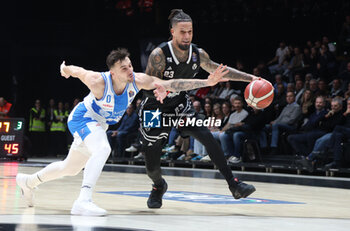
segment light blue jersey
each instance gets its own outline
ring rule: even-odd
[[[121,119],[127,108],[131,103],[139,91],[136,85],[135,80],[135,74],[133,74],[134,77],[132,82],[128,83],[127,84],[122,94],[118,96],[114,91],[110,72],[102,72],[101,74],[105,82],[105,87],[103,97],[99,100],[97,100],[91,91],[84,99],[82,103],[81,101],[73,110],[70,114],[68,120],[68,127],[70,131],[73,135],[77,134],[84,140],[87,135],[90,134],[92,129],[97,126],[102,126],[106,131],[109,125],[115,124]]]

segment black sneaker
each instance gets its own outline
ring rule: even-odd
[[[164,194],[167,190],[168,186],[165,180],[162,186],[157,186],[153,184],[152,186],[152,190],[149,197],[147,201],[148,208],[160,208],[162,205],[162,198]]]
[[[314,170],[314,165],[313,161],[310,160],[303,156],[302,155],[301,159],[296,161],[296,164],[307,169],[307,171],[312,173]]]
[[[255,190],[256,191],[255,187],[252,185],[244,183],[240,181],[235,180],[236,183],[230,186],[229,187],[230,190],[232,194],[235,199],[245,198],[252,194]]]
[[[330,163],[325,165],[324,168],[326,170],[340,168],[341,166],[341,165],[334,161]]]

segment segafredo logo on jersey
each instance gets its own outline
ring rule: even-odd
[[[199,127],[203,126],[208,127],[220,127],[222,122],[222,121],[213,117],[205,118],[207,119],[202,119],[195,117],[193,117],[193,114],[183,114],[179,115],[171,114],[162,114],[162,112],[158,109],[156,110],[145,110],[143,113],[143,126],[146,128],[158,128],[162,126],[165,127],[176,127],[180,126],[181,127],[185,126],[194,127]]]

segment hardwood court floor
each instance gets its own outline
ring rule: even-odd
[[[107,227],[113,228],[137,230],[233,230],[241,229],[250,230],[349,230],[350,224],[350,190],[344,189],[279,184],[252,182],[258,190],[250,198],[243,200],[233,200],[224,180],[216,179],[170,176],[165,176],[169,186],[161,209],[148,209],[146,204],[147,194],[151,188],[151,182],[145,174],[122,173],[116,172],[103,172],[98,182],[94,196],[95,203],[108,211],[109,215],[105,217],[88,217],[70,216],[70,210],[74,200],[78,197],[83,173],[73,177],[68,177],[42,184],[35,192],[35,208],[27,208],[21,198],[20,191],[15,182],[16,172],[31,173],[38,171],[41,167],[28,167],[12,163],[2,163],[0,167],[0,223],[17,224],[17,228],[12,230],[46,230],[44,225],[67,225],[71,227],[80,227],[80,229],[59,229],[54,230],[98,230],[100,229],[82,229],[90,227],[106,227],[100,230],[112,230]]]

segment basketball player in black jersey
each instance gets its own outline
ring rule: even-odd
[[[172,37],[170,41],[162,43],[159,47],[155,48],[150,55],[145,73],[167,80],[191,76],[195,78],[201,66],[205,71],[212,73],[219,65],[211,60],[206,52],[192,43],[192,20],[190,16],[179,9],[171,10],[169,18],[170,22],[170,30]],[[143,117],[144,113],[150,110],[158,110],[164,114],[174,114],[174,119],[187,117],[197,116],[194,112],[187,92],[169,93],[162,104],[156,99],[152,91],[144,91],[141,107],[139,114],[141,125],[142,143],[145,154],[145,160],[147,173],[153,182],[152,190],[147,202],[148,208],[160,208],[162,205],[162,198],[167,189],[167,182],[162,178],[160,164],[161,151],[168,137],[171,127],[150,128],[143,126]],[[211,159],[225,178],[235,199],[244,198],[248,196],[255,191],[255,186],[243,183],[233,176],[231,169],[227,166],[227,162],[220,146],[206,127],[183,126],[177,128],[182,136],[192,136],[204,145]],[[234,81],[241,81],[250,82],[259,78],[252,75],[237,70],[233,68],[227,67],[229,71],[224,77]],[[174,88],[178,88],[183,85],[193,83],[186,83],[178,82]],[[198,89],[203,86],[197,86]]]

